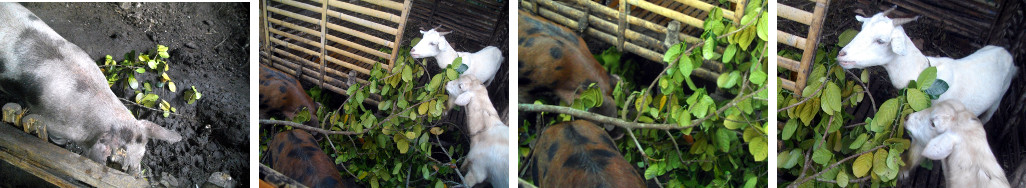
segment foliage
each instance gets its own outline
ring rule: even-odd
[[[737,22],[724,18],[722,9],[714,8],[706,20],[701,42],[696,44],[681,43],[673,46],[664,54],[665,69],[651,85],[635,90],[624,86],[632,83],[619,82],[614,89],[613,96],[619,110],[619,118],[629,122],[669,124],[668,130],[654,129],[635,129],[617,143],[620,150],[628,161],[643,169],[642,174],[646,180],[655,180],[667,187],[697,187],[701,186],[720,187],[728,186],[749,187],[766,184],[768,147],[767,124],[767,40],[767,3],[756,0],[747,5],[743,17]],[[691,79],[691,75],[707,61],[723,62],[723,71],[718,80],[710,84]],[[547,119],[537,123],[533,117],[523,120],[518,132],[525,133],[545,125],[567,120],[573,117],[559,116],[555,120]],[[530,150],[530,144],[538,135],[521,133],[519,155],[522,169],[526,167]],[[600,105],[603,97],[590,93],[599,91],[594,87],[584,91],[571,107],[589,107],[591,103],[597,101]]]
[[[323,107],[316,112],[322,125],[328,125],[325,129],[333,131],[352,131],[358,133],[353,135],[330,135],[326,141],[321,141],[322,149],[335,159],[335,163],[344,165],[346,170],[341,172],[344,177],[355,177],[362,183],[371,187],[397,187],[411,185],[453,186],[462,182],[456,175],[456,169],[462,161],[461,156],[465,155],[468,144],[458,144],[442,147],[438,140],[453,134],[444,134],[444,126],[456,126],[453,122],[437,122],[447,110],[446,104],[449,97],[444,88],[445,83],[457,78],[460,73],[459,68],[467,69],[459,57],[442,72],[434,73],[428,72],[427,59],[417,62],[409,56],[410,47],[416,44],[420,39],[413,39],[412,45],[401,47],[394,65],[389,69],[381,66],[389,62],[383,58],[371,69],[366,82],[357,82],[349,87],[345,93],[349,98],[337,109],[327,109]],[[309,92],[316,101],[324,102],[325,98],[320,88],[312,88]],[[261,132],[261,152],[267,151],[266,145],[273,134]],[[366,102],[373,97],[379,100],[376,106]],[[445,159],[437,158],[438,154],[450,157]],[[306,113],[301,111],[300,118]],[[300,122],[304,120],[292,120]]]
[[[809,75],[806,87],[799,94],[777,87],[779,112],[777,117],[779,122],[785,122],[779,136],[781,143],[777,166],[782,174],[797,176],[798,180],[781,182],[781,185],[804,187],[857,187],[864,183],[874,186],[893,186],[902,167],[906,165],[900,157],[910,146],[910,140],[903,137],[905,116],[930,106],[930,99],[934,99],[946,90],[946,83],[942,80],[936,80],[936,68],[931,67],[922,72],[919,77],[906,88],[900,90],[898,96],[885,100],[878,108],[874,109],[875,114],[862,120],[849,113],[856,111],[847,109],[857,107],[869,97],[871,103],[876,102],[865,87],[869,82],[869,73],[865,70],[858,76],[839,67],[836,60],[838,50],[843,44],[836,46],[822,46],[818,49],[812,71]],[[849,30],[839,35],[839,43],[847,43],[854,35],[854,30]],[[779,55],[796,58],[801,55],[795,52],[781,51]]]
[[[169,77],[167,73],[170,69],[170,64],[167,60],[170,56],[168,52],[168,47],[161,45],[157,45],[156,49],[147,53],[137,54],[134,50],[125,54],[125,59],[121,61],[115,61],[111,55],[106,55],[100,66],[102,72],[105,76],[109,87],[113,87],[116,84],[121,83],[124,87],[129,88],[134,92],[134,102],[151,109],[158,105],[163,114],[164,118],[176,112],[177,108],[171,106],[167,101],[160,98],[154,89],[164,89],[166,85],[167,91],[174,92],[178,92],[177,87],[174,81]],[[185,100],[189,105],[201,98],[201,94],[193,85],[191,90],[187,89],[184,93]],[[146,73],[152,73],[160,76],[150,80],[146,80],[142,81],[142,86],[140,89],[140,78]]]

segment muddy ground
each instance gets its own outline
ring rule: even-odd
[[[143,160],[144,175],[155,185],[162,182],[173,187],[191,187],[202,184],[215,172],[227,173],[242,187],[248,187],[249,115],[248,77],[249,69],[249,3],[22,3],[59,34],[85,51],[95,60],[111,54],[117,60],[123,59],[124,54],[133,50],[140,52],[153,49],[159,44],[169,47],[171,56],[169,62],[171,69],[168,73],[179,89],[175,94],[165,89],[155,92],[177,109],[179,114],[165,118],[159,113],[144,110],[128,105],[133,112],[145,112],[140,117],[182,134],[183,140],[173,144],[162,141],[151,141],[147,148],[147,155]],[[204,96],[194,104],[188,104],[184,101],[183,90],[195,86]],[[3,187],[12,186],[20,187],[24,185],[37,186],[41,184],[29,182],[0,181]],[[120,98],[133,94],[123,86],[115,85],[113,90]],[[21,180],[19,176],[7,176],[8,166],[2,166],[5,175],[0,177]],[[67,146],[71,151],[82,152],[76,146]],[[139,80],[153,79],[148,77]]]

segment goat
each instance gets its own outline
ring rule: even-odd
[[[994,46],[987,46],[966,57],[957,60],[946,57],[928,57],[922,54],[920,50],[915,47],[901,25],[919,18],[887,18],[887,14],[894,10],[897,6],[868,18],[856,16],[857,20],[863,23],[861,31],[839,52],[837,59],[840,65],[845,69],[863,68],[875,66],[883,66],[888,73],[892,85],[898,89],[906,87],[910,80],[915,80],[922,71],[931,66],[937,66],[937,79],[946,81],[950,87],[946,92],[932,102],[952,99],[957,99],[976,115],[986,124],[998,108],[999,103],[1009,86],[1013,76],[1017,74],[1018,68],[1014,66],[1012,57],[1005,48]]]
[[[518,63],[519,69],[519,80],[518,103],[531,103],[538,99],[557,99],[568,104],[572,103],[578,95],[577,91],[582,91],[593,84],[600,88],[604,98],[602,104],[592,111],[607,116],[616,116],[617,107],[612,95],[613,89],[619,78],[611,74],[600,64],[593,57],[583,39],[575,34],[571,30],[540,17],[535,16],[528,12],[520,10],[519,15]],[[611,125],[604,125],[607,131],[613,131],[615,127]],[[614,132],[614,137],[619,137],[623,134]]]
[[[268,155],[270,156],[271,168],[309,187],[344,187],[343,180],[339,172],[335,167],[334,160],[322,151],[314,137],[305,131],[297,129],[276,134],[268,145],[269,147]]]
[[[463,182],[470,187],[487,180],[494,187],[508,187],[508,150],[509,144],[508,126],[502,122],[491,103],[484,85],[472,75],[465,75],[446,84],[446,89],[450,96],[450,102],[466,107],[467,125],[471,140],[471,146],[467,159],[461,166],[467,173]]]
[[[302,108],[306,108],[310,115],[310,120],[307,124],[315,127],[319,127],[319,119],[316,114],[320,104],[313,101],[296,78],[263,64],[260,64],[259,79],[259,111],[261,116],[266,116],[272,114],[282,114],[286,119],[293,119]]]
[[[646,187],[644,181],[632,164],[626,161],[617,149],[611,137],[601,128],[587,120],[577,120],[570,122],[565,122],[545,127],[532,149],[533,155],[533,167],[531,171],[535,183],[540,187]]]
[[[421,39],[410,51],[411,57],[418,59],[420,58],[435,57],[437,63],[440,68],[444,69],[458,57],[462,57],[462,63],[468,66],[468,69],[460,75],[473,75],[483,82],[486,86],[490,84],[505,58],[502,55],[501,50],[494,46],[488,46],[477,52],[473,53],[455,51],[445,39],[445,35],[452,31],[438,31],[438,27],[425,31],[420,31],[423,35]]]
[[[1009,187],[1009,182],[991,150],[987,140],[983,125],[976,116],[957,100],[952,99],[939,102],[932,107],[922,111],[911,114],[906,127],[913,140],[913,150],[927,158],[935,160],[941,160],[946,179],[947,187]]]
[[[141,160],[146,152],[146,145],[150,139],[164,140],[173,143],[181,141],[181,135],[149,121],[135,118],[110,89],[106,79],[91,57],[80,48],[66,40],[30,11],[17,3],[0,3],[0,24],[0,45],[0,89],[4,94],[22,102],[36,114],[45,119],[45,126],[51,140],[62,145],[72,141],[85,148],[84,155],[94,161],[106,164],[107,158],[122,165],[122,169],[135,176],[141,175]]]

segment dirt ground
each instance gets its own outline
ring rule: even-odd
[[[141,117],[181,134],[184,140],[173,144],[162,141],[150,141],[142,164],[145,175],[153,185],[164,185],[174,187],[190,187],[203,184],[215,172],[227,173],[242,187],[248,187],[249,125],[249,81],[249,3],[22,3],[67,40],[79,46],[95,60],[110,54],[117,60],[123,59],[124,54],[133,50],[140,52],[153,49],[159,44],[169,47],[171,55],[169,77],[178,84],[179,92],[175,93],[165,90],[155,92],[177,109],[179,114],[164,118],[159,113],[149,112],[142,113]],[[187,104],[183,99],[183,90],[194,85],[204,96],[195,103]],[[123,98],[132,92],[115,84],[114,93]],[[129,104],[130,111],[137,112],[141,110]],[[1,186],[22,186],[17,183],[4,181],[11,184]],[[72,151],[81,152],[77,147],[68,146]],[[40,186],[36,183],[28,182],[22,185]]]

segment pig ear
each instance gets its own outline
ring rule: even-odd
[[[146,128],[148,137],[153,139],[164,140],[173,143],[180,141],[183,138],[179,134],[173,131],[168,130],[156,124],[146,120],[139,120],[139,125]]]
[[[959,142],[960,138],[956,134],[949,132],[947,132],[936,137],[930,140],[921,155],[934,160],[941,160],[948,157],[952,153],[953,149],[955,143]]]

